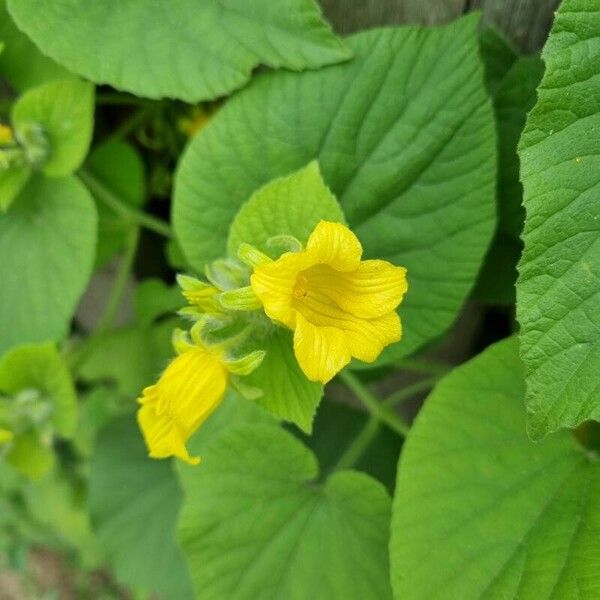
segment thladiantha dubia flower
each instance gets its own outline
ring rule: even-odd
[[[9,145],[14,141],[14,134],[12,128],[4,124],[0,123],[0,146]]]
[[[284,253],[277,261],[264,260],[255,266],[251,279],[252,289],[261,302],[268,317],[285,325],[294,331],[294,351],[299,364],[308,379],[326,383],[347,365],[353,357],[366,362],[374,362],[386,346],[401,339],[401,324],[396,309],[407,290],[406,269],[382,260],[362,260],[362,247],[356,236],[344,224],[321,221],[310,236],[304,251]]]
[[[229,359],[221,346],[205,346],[200,337],[200,324],[191,331],[192,340],[188,340],[186,332],[177,329],[174,336],[174,345],[178,355],[169,364],[156,383],[144,389],[139,401],[138,422],[143,434],[151,458],[164,458],[175,456],[192,465],[198,464],[200,459],[189,454],[185,444],[191,436],[221,403],[231,376],[248,374],[261,364],[265,352],[257,351],[238,359]]]

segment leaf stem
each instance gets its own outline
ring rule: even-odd
[[[125,250],[108,299],[101,317],[96,328],[91,336],[84,341],[79,347],[75,349],[69,359],[71,369],[75,373],[89,357],[103,336],[112,326],[122,301],[128,280],[132,270],[138,245],[140,231],[137,226],[130,231],[126,244]]]
[[[350,370],[345,370],[340,373],[339,377],[352,392],[361,400],[368,410],[371,415],[387,425],[401,436],[405,437],[410,429],[409,425],[389,407],[381,403],[356,376]]]
[[[136,209],[131,206],[106,186],[94,175],[87,168],[81,168],[78,172],[79,177],[86,185],[98,200],[105,204],[108,208],[125,219],[165,237],[169,238],[173,235],[169,224],[158,218]]]
[[[417,382],[400,389],[388,396],[382,403],[386,406],[396,406],[411,398],[417,394],[430,389],[435,386],[440,377],[430,377]]]
[[[352,467],[366,451],[372,443],[380,431],[382,422],[373,413],[356,437],[346,449],[336,464],[335,470],[339,470]],[[407,386],[390,395],[383,401],[383,406],[390,407],[394,406],[409,399],[417,394],[433,387],[439,378],[437,377],[431,377]]]

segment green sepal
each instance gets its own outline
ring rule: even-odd
[[[261,309],[262,305],[260,301],[250,286],[245,287],[234,290],[223,292],[215,297],[215,299],[220,306],[226,310],[237,311],[249,311]]]
[[[243,286],[248,281],[248,272],[245,266],[241,265],[238,261],[230,258],[216,260],[209,264],[205,268],[205,274],[208,280],[217,288],[224,291],[232,290]]]
[[[304,248],[302,243],[296,237],[291,235],[284,234],[271,237],[267,240],[266,245],[269,249],[281,248],[283,250],[287,252],[301,252]]]
[[[238,258],[245,264],[251,268],[272,262],[272,259],[265,254],[261,252],[253,246],[244,242],[239,247],[237,253]]]
[[[255,386],[252,386],[245,383],[240,378],[236,376],[232,376],[229,380],[231,387],[242,396],[246,400],[254,401],[262,397],[264,394],[263,390]]]
[[[225,364],[229,372],[236,375],[246,376],[256,370],[262,363],[266,355],[265,350],[257,350],[238,358],[225,359]]]

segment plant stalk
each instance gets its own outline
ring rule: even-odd
[[[169,224],[158,218],[137,209],[131,206],[107,187],[94,175],[88,170],[83,168],[78,171],[79,177],[86,185],[97,199],[103,203],[116,214],[138,225],[167,238],[171,238],[173,235]]]
[[[93,334],[74,350],[68,361],[73,372],[76,373],[94,350],[105,333],[112,327],[125,292],[128,280],[132,270],[138,245],[140,231],[138,227],[134,227],[128,237],[124,253],[113,285],[103,313]]]
[[[380,431],[382,421],[372,414],[367,422],[352,442],[346,449],[335,466],[335,470],[339,470],[349,468],[356,464],[372,443]],[[382,405],[389,408],[393,407],[411,398],[417,394],[433,387],[439,378],[437,377],[431,377],[415,383],[399,390],[391,395],[383,401]]]

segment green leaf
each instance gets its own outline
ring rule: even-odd
[[[336,400],[325,400],[321,404],[315,419],[312,434],[308,436],[302,436],[303,441],[313,450],[318,459],[322,472],[327,473],[335,467],[347,448],[366,425],[369,419],[368,413],[357,409]],[[381,426],[379,432],[356,463],[356,468],[370,475],[383,483],[389,491],[393,491],[396,477],[396,468],[402,444],[402,438],[385,426]]]
[[[27,182],[31,173],[30,167],[22,166],[24,167],[12,167],[8,169],[4,169],[0,168],[0,212],[6,212],[12,203],[21,191]]]
[[[46,83],[31,89],[19,97],[12,110],[12,119],[17,135],[28,127],[40,127],[49,144],[48,156],[43,165],[43,172],[52,177],[61,177],[69,175],[81,165],[88,151],[93,132],[94,88],[92,84],[76,80],[66,79]]]
[[[15,395],[22,391],[32,389],[41,391],[45,397],[51,401],[53,408],[51,420],[55,430],[63,437],[70,437],[74,432],[77,422],[77,400],[73,382],[69,370],[62,357],[52,343],[20,346],[5,354],[0,361],[0,392],[10,395]]]
[[[332,600],[376,600],[390,598],[387,549],[390,501],[383,487],[366,475],[350,471],[336,473],[324,484],[316,484],[318,469],[314,456],[303,444],[277,426],[246,424],[228,428],[202,444],[200,435],[193,441],[204,462],[197,468],[178,468],[185,495],[179,523],[180,538],[197,592],[205,600],[228,600],[284,598],[292,600],[308,598]]]
[[[62,544],[77,551],[77,563],[87,568],[102,568],[106,565],[100,560],[95,539],[92,533],[83,484],[72,471],[58,468],[51,475],[23,487],[23,494],[28,513],[33,519],[37,529],[47,529],[53,540],[59,539]]]
[[[393,509],[391,551],[392,582],[396,599],[428,599],[467,600],[514,598],[521,600],[596,598],[600,589],[598,538],[600,534],[600,465],[564,431],[535,444],[526,436],[523,403],[525,388],[516,339],[501,342],[445,378],[431,394],[410,433],[402,453]]]
[[[116,383],[121,394],[127,397],[134,398],[138,396],[143,388],[153,383],[174,353],[171,344],[171,334],[178,321],[171,319],[152,327],[144,327],[140,326],[126,327],[113,331],[103,336],[87,359],[82,365],[80,371],[81,378],[88,382],[100,382],[111,381]]]
[[[247,202],[242,205],[231,226],[227,245],[230,253],[235,256],[241,243],[246,242],[269,254],[274,252],[267,244],[269,239],[279,235],[288,235],[297,238],[303,245],[320,220],[344,222],[344,215],[336,199],[324,182],[317,162],[313,161],[309,165],[286,177],[276,179],[255,192]]]
[[[523,227],[524,213],[522,206],[522,186],[519,180],[519,158],[517,154],[517,145],[525,124],[527,114],[534,106],[536,99],[536,89],[542,77],[544,66],[542,60],[535,56],[520,58],[515,62],[498,88],[494,101],[494,107],[497,116],[498,142],[498,204],[499,214],[498,227],[499,231],[518,240]]]
[[[526,57],[515,60],[497,87],[493,101],[497,122],[498,150],[498,180],[497,184],[498,224],[496,234],[487,255],[473,295],[479,299],[492,304],[515,304],[515,285],[517,278],[516,266],[522,251],[522,244],[519,237],[523,227],[524,211],[522,204],[522,187],[519,181],[519,159],[517,153],[517,145],[525,123],[527,113],[535,104],[536,92],[543,70],[543,62],[537,57]]]
[[[129,397],[124,403],[122,399],[113,388],[107,385],[101,386],[94,387],[80,398],[78,427],[73,439],[74,444],[81,455],[88,458],[93,454],[98,433],[112,420],[117,416],[132,412],[135,406]]]
[[[409,292],[400,309],[404,325],[404,339],[386,354],[388,359],[413,353],[418,347],[443,333],[452,323],[477,274],[491,237],[494,223],[495,149],[494,120],[484,84],[476,37],[477,20],[472,15],[445,27],[432,29],[414,27],[374,30],[347,39],[355,55],[354,61],[303,74],[267,73],[257,77],[247,89],[236,95],[190,143],[177,172],[173,214],[175,231],[190,263],[197,270],[226,252],[225,238],[239,208],[265,183],[297,170],[317,158],[326,183],[339,200],[348,221],[363,243],[366,257],[386,259],[408,268]]]
[[[116,195],[126,203],[136,208],[142,207],[146,199],[145,167],[141,157],[135,148],[126,142],[118,141],[108,141],[97,147],[90,155],[86,162],[86,169],[106,188]],[[99,217],[98,230],[98,243],[96,261],[96,267],[103,266],[123,249],[131,231],[136,225],[124,220],[112,211],[100,200],[95,197]]]
[[[150,325],[158,318],[166,314],[171,314],[183,307],[185,304],[181,290],[177,285],[169,286],[161,280],[152,278],[141,281],[137,286],[134,297],[134,309],[138,323],[142,325]]]
[[[54,450],[41,440],[38,432],[31,430],[16,437],[12,446],[6,457],[6,461],[29,478],[33,480],[38,480],[45,476],[54,466],[55,462]]]
[[[518,275],[516,266],[520,258],[522,250],[522,245],[520,241],[501,233],[497,233],[491,246],[487,253],[483,267],[479,274],[477,282],[472,292],[472,296],[477,300],[486,304],[503,306],[514,305],[516,300],[515,285]]]
[[[148,458],[142,438],[133,418],[129,416],[117,419],[100,434],[92,461],[90,477],[89,508],[99,547],[114,568],[117,578],[129,586],[159,593],[164,597],[184,600],[192,597],[191,586],[184,559],[175,537],[177,515],[182,501],[182,495],[170,461],[159,461]]]
[[[492,27],[488,26],[479,34],[479,46],[484,64],[486,84],[490,95],[494,96],[499,86],[509,70],[518,57],[517,51],[501,32]]]
[[[6,78],[12,87],[18,91],[22,91],[49,81],[66,78],[71,76],[68,71],[41,53],[26,35],[19,31],[8,14],[5,0],[0,0],[0,39],[5,45],[0,57],[0,77]]]
[[[174,3],[169,0],[154,0],[151,5],[108,0],[91,5],[85,0],[53,0],[51,5],[44,0],[7,0],[10,13],[16,22],[44,52],[73,71],[98,83],[106,83],[142,96],[178,98],[190,102],[218,97],[244,85],[250,77],[252,70],[260,64],[293,69],[315,68],[350,58],[349,50],[331,32],[314,0],[256,0],[250,3],[244,0],[234,0],[224,3],[218,0],[184,0]]]
[[[77,303],[89,279],[93,263],[97,220],[93,202],[85,187],[74,178],[50,179],[37,175],[32,177],[7,214],[0,214],[0,282],[0,355],[10,348],[22,343],[61,339],[66,333]]]
[[[600,237],[597,205],[600,188],[600,139],[596,133],[600,123],[600,0],[565,0],[558,11],[552,32],[543,52],[546,71],[538,92],[538,102],[530,114],[520,143],[521,177],[524,187],[524,202],[527,214],[523,236],[525,248],[519,267],[520,277],[517,284],[517,314],[521,327],[521,351],[527,374],[528,431],[535,439],[563,427],[573,427],[588,419],[600,419],[600,321]]]
[[[257,347],[267,352],[261,366],[248,376],[243,378],[243,383],[260,388],[264,394],[254,401],[277,417],[295,424],[307,433],[311,432],[314,415],[323,395],[323,386],[319,383],[309,381],[301,370],[294,354],[292,336],[291,331],[278,327],[270,331],[267,336],[256,342]]]

